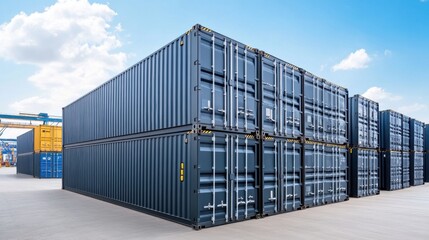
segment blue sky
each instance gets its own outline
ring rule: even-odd
[[[429,1],[416,0],[342,1],[338,0],[324,1],[311,0],[295,1],[236,1],[80,1],[37,1],[7,0],[0,3],[0,48],[0,80],[3,86],[0,96],[0,113],[36,112],[61,113],[61,107],[93,88],[130,65],[145,57],[198,23],[290,62],[331,81],[348,88],[351,95],[359,93],[379,101],[382,109],[390,108],[429,123],[429,101],[427,97],[429,74]],[[5,136],[17,135],[17,131],[8,131]]]

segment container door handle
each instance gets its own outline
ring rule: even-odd
[[[211,205],[210,201],[207,206],[204,206],[204,209],[208,209],[209,210],[215,208],[213,207],[215,206]]]
[[[227,203],[226,205],[223,201],[223,199],[220,204],[217,205],[217,207],[222,207],[220,208],[227,207]]]

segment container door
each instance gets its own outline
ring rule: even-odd
[[[279,76],[279,122],[279,131],[281,135],[292,138],[296,138],[302,136],[301,125],[301,95],[301,74],[297,68],[289,65],[280,63],[279,68],[280,73]]]
[[[280,211],[279,206],[279,198],[281,189],[280,184],[279,171],[280,161],[281,155],[279,155],[279,148],[282,149],[282,141],[277,139],[271,139],[263,141],[263,168],[263,195],[263,215],[268,215],[276,213]]]
[[[378,148],[379,146],[378,141],[379,137],[378,128],[379,130],[378,110],[378,106],[376,103],[372,102],[370,102],[369,126],[369,147],[374,148]]]
[[[278,73],[278,64],[275,60],[271,60],[262,56],[262,116],[263,120],[262,124],[262,128],[264,132],[270,135],[278,135],[278,122],[279,122],[277,109],[278,95],[277,93],[278,89],[277,77]]]
[[[379,168],[378,169],[379,163],[378,152],[373,150],[370,150],[369,153],[369,167],[370,187],[370,193],[371,195],[378,194],[379,192]]]
[[[257,177],[256,168],[256,157],[258,150],[257,142],[252,138],[248,136],[242,135],[218,133],[200,136],[199,165],[200,186],[199,195],[199,205],[200,217],[198,222],[201,226],[219,224],[228,222],[241,220],[253,217],[257,214],[256,208],[257,200],[256,181]]]
[[[282,179],[282,211],[293,211],[299,209],[301,206],[301,190],[302,186],[301,179],[301,157],[302,145],[296,142],[284,141],[284,139],[281,143],[280,153],[281,159],[281,166],[280,170]]]
[[[305,107],[305,137],[311,140],[323,141],[323,111],[322,107],[323,91],[323,85],[321,81],[313,76],[305,75],[304,95]]]
[[[323,145],[315,144],[306,144],[305,149],[305,200],[304,204],[307,206],[314,206],[323,204],[324,192],[323,188],[324,182],[324,162],[326,157]]]
[[[394,153],[395,157],[396,175],[396,184],[395,189],[397,189],[406,188],[410,186],[410,157],[409,153],[402,153],[402,160],[401,157],[401,153],[397,152]]]
[[[256,70],[256,54],[244,45],[232,41],[214,33],[204,32],[200,31],[200,70],[199,74],[200,114],[200,123],[213,129],[224,130],[243,130],[246,132],[254,132],[256,128],[257,105],[256,98],[257,91]]]

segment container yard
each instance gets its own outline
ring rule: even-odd
[[[400,83],[404,93],[393,92],[397,86],[381,78],[398,80],[392,68],[380,71],[381,64],[395,64],[406,55],[397,47],[379,46],[354,34],[355,40],[339,37],[336,48],[321,49],[326,44],[318,32],[321,42],[309,41],[307,33],[285,35],[264,24],[265,34],[245,35],[246,28],[236,29],[237,35],[226,26],[213,24],[227,35],[200,24],[174,32],[180,23],[171,23],[175,27],[149,32],[154,27],[144,23],[139,54],[122,52],[123,48],[133,49],[136,45],[132,40],[125,44],[123,37],[134,38],[120,23],[112,22],[117,4],[92,3],[87,0],[57,1],[42,11],[29,14],[23,13],[0,25],[0,59],[37,67],[37,72],[26,80],[35,85],[35,95],[0,107],[14,114],[0,114],[0,218],[0,239],[245,239],[386,239],[429,239],[426,225],[429,214],[429,149],[429,118],[421,112],[427,110],[421,90]],[[52,45],[39,50],[39,40],[29,37],[28,42],[15,38],[25,36],[26,21],[33,23],[34,32],[40,32],[42,40],[52,39]],[[349,54],[339,53],[354,41],[365,46]],[[27,93],[23,84],[23,92],[3,92],[4,98],[18,99]],[[61,32],[48,22],[65,25]],[[36,22],[54,15],[57,21]],[[425,77],[417,71],[409,81]],[[262,27],[252,21],[256,34]],[[25,59],[28,52],[35,60]],[[17,25],[22,29],[9,33]],[[145,10],[142,19],[152,12]],[[279,19],[272,14],[274,25]],[[374,50],[364,45],[372,43]],[[337,54],[346,57],[339,61]],[[148,3],[135,4],[148,7]]]

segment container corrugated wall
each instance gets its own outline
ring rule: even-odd
[[[350,157],[350,194],[354,197],[360,197],[373,195],[379,193],[379,111],[379,107],[378,103],[365,98],[360,95],[355,95],[349,99],[349,117],[350,121],[349,130],[351,152]]]
[[[312,75],[304,70],[275,57],[226,37],[202,26],[197,25],[189,31],[156,52],[63,109],[64,151],[63,188],[159,215],[166,218],[189,224],[199,228],[300,209],[304,203],[305,194],[305,149],[303,145],[312,139],[322,141],[314,144],[326,146],[326,162],[320,166],[321,172],[326,164],[331,167],[320,179],[326,187],[326,197],[317,201],[325,203],[347,200],[347,159],[345,146],[348,142],[347,127],[348,122],[347,109],[348,93],[346,89]],[[305,88],[304,75],[312,77],[308,88],[321,85],[320,89],[314,90],[321,98],[314,99],[312,89],[307,112],[304,108]],[[308,116],[315,125],[309,127],[313,132],[305,139],[305,123]],[[182,199],[176,205],[165,197],[176,196]],[[146,177],[155,172],[159,175],[150,184],[151,178]],[[189,157],[177,156],[179,151]]]
[[[34,174],[33,165],[33,161],[34,153],[32,152],[28,153],[24,153],[18,154],[17,165],[17,173],[20,174],[25,174],[33,176]]]
[[[64,139],[64,145],[82,142],[161,130],[180,131],[180,127],[192,128],[195,123],[214,130],[228,131],[253,132],[257,130],[257,94],[259,86],[257,76],[257,54],[243,44],[213,32],[195,30],[183,35],[142,61],[138,63],[78,100],[64,109],[64,119],[75,119],[64,124],[66,135]],[[74,128],[82,130],[73,134]]]

